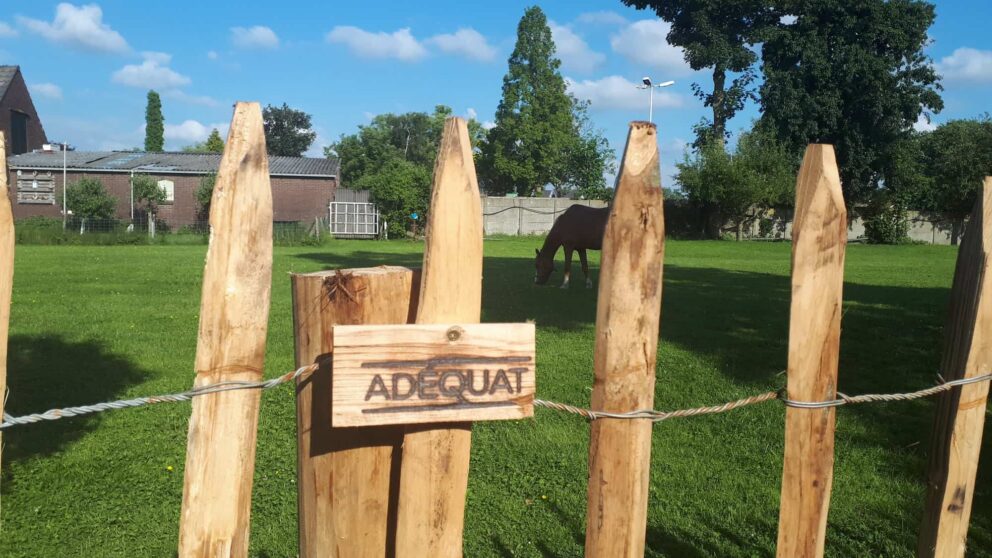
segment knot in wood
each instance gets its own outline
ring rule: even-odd
[[[453,326],[447,330],[446,335],[449,342],[454,342],[458,341],[461,337],[464,331],[463,329],[457,326]]]

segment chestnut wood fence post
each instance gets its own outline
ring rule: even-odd
[[[213,193],[210,218],[211,234],[203,281],[194,386],[201,386],[226,381],[257,381],[262,379],[270,298],[272,261],[272,200],[261,110],[259,104],[240,102],[236,105]],[[247,557],[260,390],[236,390],[194,397],[189,429],[179,540],[179,557]]]
[[[434,172],[431,209],[428,219],[417,319],[416,323],[476,323],[480,321],[483,238],[481,203],[466,122],[462,118],[450,117],[446,120]],[[416,425],[407,427],[403,445],[396,552],[399,557],[454,558],[462,556],[462,539],[471,442],[471,423],[450,423],[441,425]]]
[[[8,337],[14,266],[15,235],[10,198],[10,189],[8,183],[8,173],[5,154],[5,135],[0,131],[0,417],[2,417],[7,393],[7,386],[6,382],[7,372]],[[2,452],[2,431],[0,431],[0,452]],[[0,454],[0,463],[2,463],[2,454]]]
[[[948,558],[964,556],[986,413],[989,382],[981,382],[956,388],[941,395],[937,407],[927,480],[928,488],[927,500],[918,543],[918,557]],[[992,249],[992,177],[986,177],[967,227],[958,255],[945,334],[945,346],[941,369],[942,378],[949,381],[992,373],[992,273],[988,273]]]
[[[793,226],[792,264],[792,295],[790,317],[787,390],[789,399],[804,401],[833,400],[836,395],[844,266],[847,231],[847,218],[833,146],[814,144],[807,147],[797,181],[795,218]],[[833,473],[835,408],[803,409],[790,407],[786,411],[785,444],[777,552],[779,558],[810,558],[822,556]]]
[[[319,362],[319,370],[297,382],[299,549],[301,558],[382,557],[393,554],[390,546],[394,541],[399,467],[404,430],[403,426],[384,426],[341,428],[331,428],[333,327],[339,325],[403,324],[413,320],[420,274],[405,267],[380,267],[292,275],[293,313],[297,367]]]
[[[646,122],[633,122],[630,127],[614,200],[604,235],[596,325],[592,409],[597,411],[622,412],[653,408],[662,285],[664,241],[664,219],[656,127]],[[650,465],[652,422],[646,419],[627,420],[606,418],[594,421],[591,427],[585,556],[599,558],[638,558],[644,556]]]

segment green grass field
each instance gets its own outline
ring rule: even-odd
[[[56,407],[185,390],[192,384],[204,246],[18,246],[10,345],[8,413],[17,415]],[[4,435],[0,557],[173,557],[177,538],[189,404],[170,404],[10,429]],[[720,402],[783,387],[787,348],[790,246],[786,243],[670,242],[667,249],[656,406],[667,409]],[[775,544],[783,443],[783,406],[767,403],[721,415],[673,420],[654,427],[647,556],[772,556]],[[582,556],[589,425],[577,417],[539,410],[534,421],[478,423],[475,427],[465,535],[466,556]],[[948,247],[851,245],[848,249],[839,388],[848,394],[914,390],[932,384],[938,367],[943,317],[957,251]],[[827,536],[827,556],[912,556],[923,502],[923,480],[933,401],[842,407],[838,412],[835,480]],[[536,321],[538,328],[538,397],[585,406],[590,398],[596,291],[583,289],[579,274],[568,291],[532,285],[534,239],[505,239],[486,242],[483,321]],[[252,556],[296,557],[295,415],[292,389],[282,388],[263,395],[252,516]],[[384,264],[418,265],[422,244],[338,241],[322,247],[276,249],[266,376],[293,368],[289,272]],[[970,536],[970,556],[992,556],[992,449],[987,435]]]

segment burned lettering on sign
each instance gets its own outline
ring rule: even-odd
[[[388,383],[381,374],[375,374],[370,381],[364,401],[399,401],[409,399],[415,395],[417,400],[425,403],[362,409],[365,414],[400,412],[435,411],[439,410],[485,408],[501,406],[518,406],[513,398],[522,392],[524,375],[532,370],[526,366],[532,359],[528,356],[490,357],[458,356],[447,356],[423,360],[368,362],[362,363],[361,368],[386,369],[420,369],[416,374],[405,372],[393,372]],[[505,400],[478,400],[473,398],[506,396]]]

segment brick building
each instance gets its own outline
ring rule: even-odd
[[[0,66],[0,129],[5,135],[7,156],[30,152],[36,149],[40,149],[47,141],[45,133],[32,101],[23,77],[18,66]]]
[[[150,175],[166,192],[168,201],[159,207],[158,218],[173,227],[196,223],[199,208],[194,195],[203,177],[217,171],[221,154],[211,153],[82,152],[69,150],[65,155],[66,180],[70,185],[84,177],[99,179],[111,195],[117,199],[117,219],[126,220],[131,216],[131,177],[138,174]],[[338,181],[339,165],[336,159],[270,156],[269,163],[273,200],[274,221],[280,222],[311,221],[318,217],[327,217],[329,204],[333,200]],[[61,219],[61,203],[63,187],[63,151],[39,151],[12,156],[7,159],[12,208],[15,219],[39,216]]]

